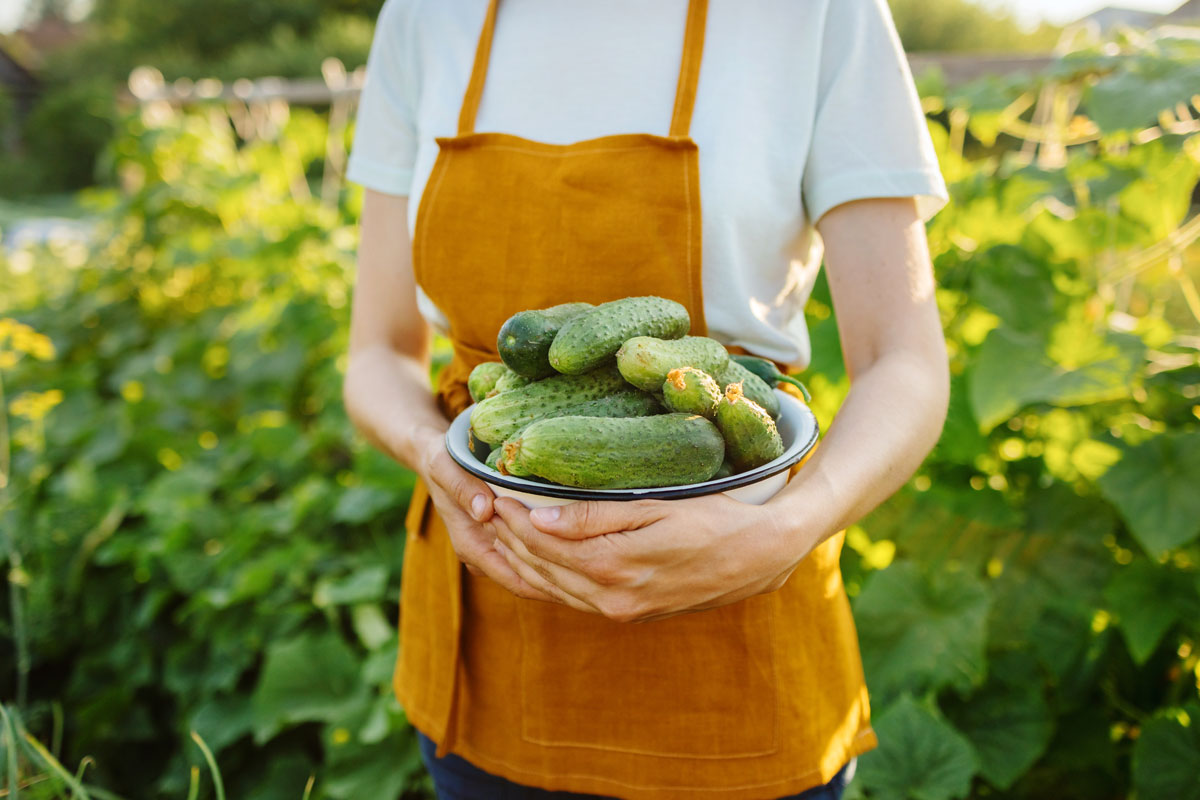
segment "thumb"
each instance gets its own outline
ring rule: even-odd
[[[492,518],[494,496],[489,487],[456,464],[446,455],[445,459],[439,459],[430,476],[452,497],[456,505],[477,522],[485,522]]]
[[[565,538],[581,539],[616,532],[636,529],[649,524],[659,518],[654,505],[641,501],[583,501],[560,506],[554,506],[535,509],[530,513],[530,519],[539,530]]]

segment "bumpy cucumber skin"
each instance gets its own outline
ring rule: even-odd
[[[568,416],[537,421],[526,428],[521,436],[505,445],[505,461],[553,482],[578,488],[613,489],[685,485],[709,480],[719,469],[724,458],[725,441],[712,422],[701,416],[684,414],[666,414],[657,416],[634,418],[595,418]]]
[[[767,463],[782,455],[784,451],[782,439],[773,420],[763,408],[743,394],[741,383],[734,383],[728,387],[717,408],[715,422],[726,443],[726,456],[731,464],[739,471],[752,469]]]
[[[618,368],[627,381],[645,391],[660,391],[670,370],[689,366],[714,374],[726,369],[730,356],[720,343],[710,338],[686,336],[679,339],[667,340],[644,336],[628,339],[617,352]]]
[[[566,416],[597,417],[639,417],[656,415],[664,413],[663,405],[653,395],[630,388],[628,390],[563,408],[539,417],[534,422],[544,419]],[[505,444],[519,437],[528,426],[524,426],[505,440]],[[526,476],[530,473],[519,471],[519,466],[513,466],[516,471],[505,473],[520,476]],[[498,449],[502,449],[504,445],[500,445]]]
[[[485,362],[476,366],[469,375],[467,384],[470,395],[474,402],[478,402],[486,397],[489,393],[493,391],[498,380],[509,371],[505,365],[499,362]]]
[[[715,379],[706,372],[694,367],[690,366],[671,370],[662,386],[663,403],[669,411],[682,413],[697,414],[712,419],[721,396],[720,389]]]
[[[545,309],[522,311],[509,318],[500,329],[497,340],[497,350],[504,364],[517,374],[536,380],[554,375],[556,371],[550,364],[548,356],[551,345],[559,330],[566,321],[594,307],[588,303],[567,303]]]
[[[780,404],[773,387],[735,360],[731,358],[723,370],[718,374],[714,375],[723,391],[727,389],[730,384],[741,383],[744,395],[765,410],[772,419],[777,419],[781,412]]]
[[[492,391],[485,396],[490,397],[529,385],[533,382],[531,379],[518,374],[506,367],[505,371],[497,380]]]
[[[660,297],[649,296],[622,299],[601,304],[570,319],[562,326],[550,347],[548,358],[555,371],[566,374],[581,374],[596,368],[610,360],[625,341],[638,336],[651,336],[663,339],[676,339],[685,335],[690,327],[690,319],[686,308],[677,302]]]
[[[536,419],[563,408],[630,389],[614,366],[576,376],[558,375],[489,397],[476,404],[470,415],[471,426],[478,438],[494,446],[500,444],[518,430]]]

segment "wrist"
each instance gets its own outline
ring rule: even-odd
[[[445,431],[429,424],[419,423],[398,434],[393,451],[399,459],[408,465],[421,478],[428,481],[428,466],[432,460],[432,456],[445,447],[444,441]]]
[[[788,485],[761,507],[766,512],[763,524],[769,528],[781,551],[781,555],[796,564],[840,529],[834,511],[833,492],[820,490],[821,481],[813,471],[803,478],[798,474],[792,478]]]

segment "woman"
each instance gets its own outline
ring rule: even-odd
[[[946,362],[922,221],[946,199],[920,108],[884,0],[576,0],[388,0],[377,27],[348,175],[367,188],[344,398],[354,422],[374,443],[420,476],[409,515],[396,686],[442,797],[546,797],[550,791],[633,798],[839,796],[853,758],[874,745],[856,637],[838,567],[841,531],[901,486],[937,438],[948,398]],[[820,450],[777,497],[760,508],[717,496],[670,502],[580,503],[532,514],[458,468],[443,448],[447,420],[470,402],[463,384],[471,367],[494,356],[497,328],[517,310],[651,293],[688,306],[694,331],[780,362],[803,366],[810,355],[802,311],[823,253],[853,387]],[[455,351],[432,396],[427,380],[431,328],[447,332]]]

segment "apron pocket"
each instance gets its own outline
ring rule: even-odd
[[[777,749],[777,687],[774,651],[774,596],[764,595],[712,610],[644,624],[616,623],[595,615],[534,601],[519,601],[518,614],[522,644],[520,691],[523,739],[539,745],[580,747],[664,757],[723,758],[768,755]]]

